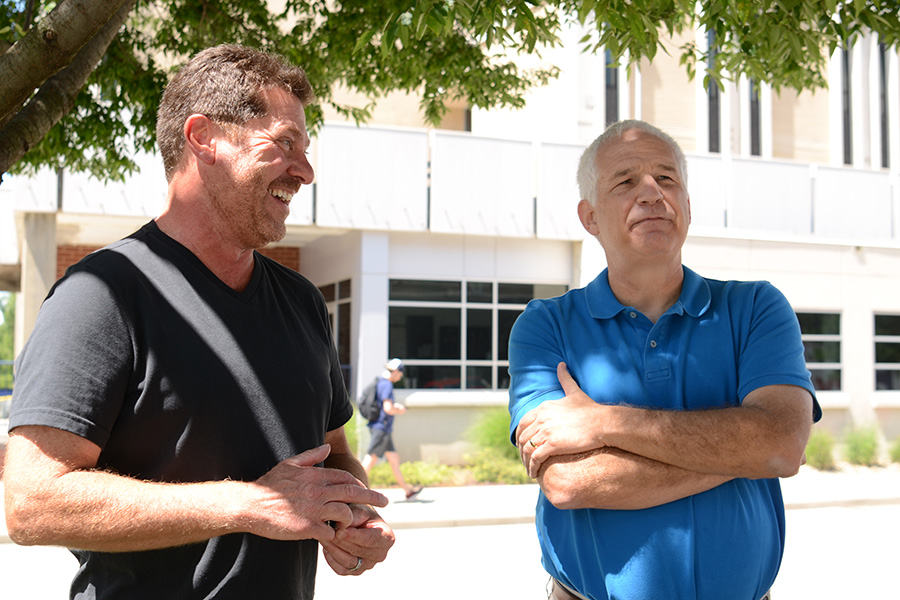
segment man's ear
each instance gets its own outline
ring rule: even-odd
[[[193,114],[186,119],[184,126],[185,148],[191,152],[198,161],[211,165],[215,163],[216,157],[216,133],[220,130],[207,116],[200,114]]]
[[[599,228],[596,221],[596,214],[592,203],[585,199],[582,199],[578,205],[578,216],[585,230],[593,236],[596,236],[599,232]]]

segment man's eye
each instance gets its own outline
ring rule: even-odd
[[[285,149],[290,150],[294,149],[293,148],[293,141],[289,139],[285,138],[279,140],[279,143],[283,145]]]

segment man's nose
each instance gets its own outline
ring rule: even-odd
[[[314,170],[305,153],[299,153],[297,157],[292,161],[292,165],[289,169],[289,174],[299,179],[303,185],[308,185],[312,183],[315,175]]]
[[[655,178],[653,175],[648,174],[641,176],[638,188],[638,202],[646,204],[652,204],[661,201],[663,197],[662,191]]]

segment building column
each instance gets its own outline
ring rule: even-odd
[[[15,346],[15,354],[18,355],[34,327],[38,312],[51,287],[56,282],[57,255],[56,232],[56,212],[51,213],[25,213],[21,216],[21,234],[22,246],[20,254],[21,268],[21,284],[16,303]]]

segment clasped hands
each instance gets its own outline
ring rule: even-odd
[[[275,539],[315,539],[321,543],[325,560],[338,575],[359,575],[385,559],[395,540],[395,534],[372,507],[385,507],[389,500],[383,495],[370,489],[348,472],[338,469],[315,467],[329,456],[330,446],[326,444],[282,461],[256,482],[264,494],[263,501],[258,504],[257,524],[251,532]]]
[[[559,400],[544,402],[524,415],[520,421],[516,430],[516,443],[522,460],[531,478],[537,478],[541,468],[545,461],[553,456],[579,453],[604,446],[598,428],[592,426],[599,422],[600,413],[609,407],[597,403],[582,390],[568,372],[566,363],[560,362],[557,367],[557,376],[566,396]]]

